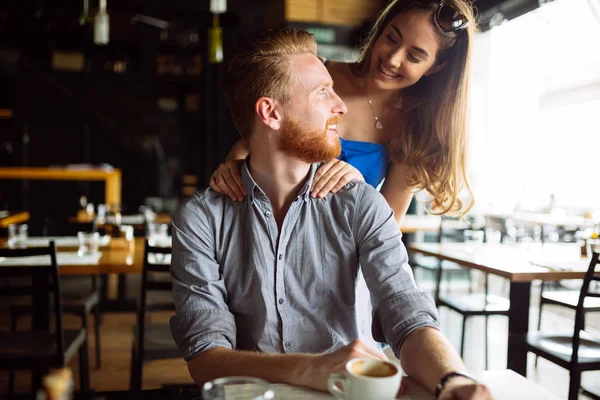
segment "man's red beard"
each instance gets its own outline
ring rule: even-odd
[[[288,155],[299,159],[307,163],[324,162],[339,157],[341,150],[341,145],[338,137],[333,144],[329,143],[327,127],[332,124],[338,124],[341,119],[339,116],[334,116],[327,121],[324,130],[307,130],[303,125],[289,116],[282,133],[279,149]]]

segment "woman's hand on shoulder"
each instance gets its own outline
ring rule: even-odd
[[[209,183],[211,189],[218,193],[227,195],[232,201],[243,201],[246,194],[243,186],[240,172],[240,168],[243,160],[231,160],[220,164],[211,177]]]
[[[320,166],[315,175],[311,190],[311,195],[316,198],[317,197],[322,198],[330,192],[335,193],[350,181],[355,180],[364,181],[364,178],[358,169],[347,163],[337,159],[333,159]]]

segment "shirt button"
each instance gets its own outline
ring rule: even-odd
[[[291,349],[291,345],[292,346],[290,342],[286,342],[285,345],[285,347],[289,349],[290,347]]]
[[[278,259],[281,260],[282,260],[282,254],[279,254],[279,255]]]
[[[267,217],[269,217],[273,214],[269,211],[267,211],[263,214]]]
[[[279,304],[283,304],[284,303],[284,299],[282,298],[281,298],[278,300]]]

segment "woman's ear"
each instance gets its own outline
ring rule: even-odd
[[[435,73],[439,71],[445,67],[447,63],[447,61],[442,61],[444,62],[434,64],[434,65],[423,75],[428,76]]]
[[[271,129],[274,130],[279,130],[281,126],[282,119],[282,115],[279,104],[276,100],[268,97],[260,97],[255,104],[255,110],[257,114],[260,121]]]

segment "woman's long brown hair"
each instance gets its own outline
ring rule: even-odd
[[[429,211],[434,214],[464,215],[472,208],[474,201],[466,173],[466,162],[468,139],[468,102],[471,48],[474,35],[477,29],[472,6],[464,0],[444,0],[444,2],[461,12],[469,21],[467,28],[456,33],[444,34],[440,31],[438,36],[441,40],[442,50],[438,53],[436,63],[446,63],[439,71],[421,78],[418,82],[402,91],[403,115],[395,136],[390,143],[388,148],[392,161],[409,166],[408,182],[410,186],[427,191],[431,197]],[[416,5],[415,0],[395,0],[390,3],[380,15],[364,44],[358,62],[352,66],[353,73],[360,77],[368,72],[371,53],[374,44],[390,21],[399,14],[408,11],[428,11]],[[469,199],[466,206],[460,196],[462,189],[467,189]]]

